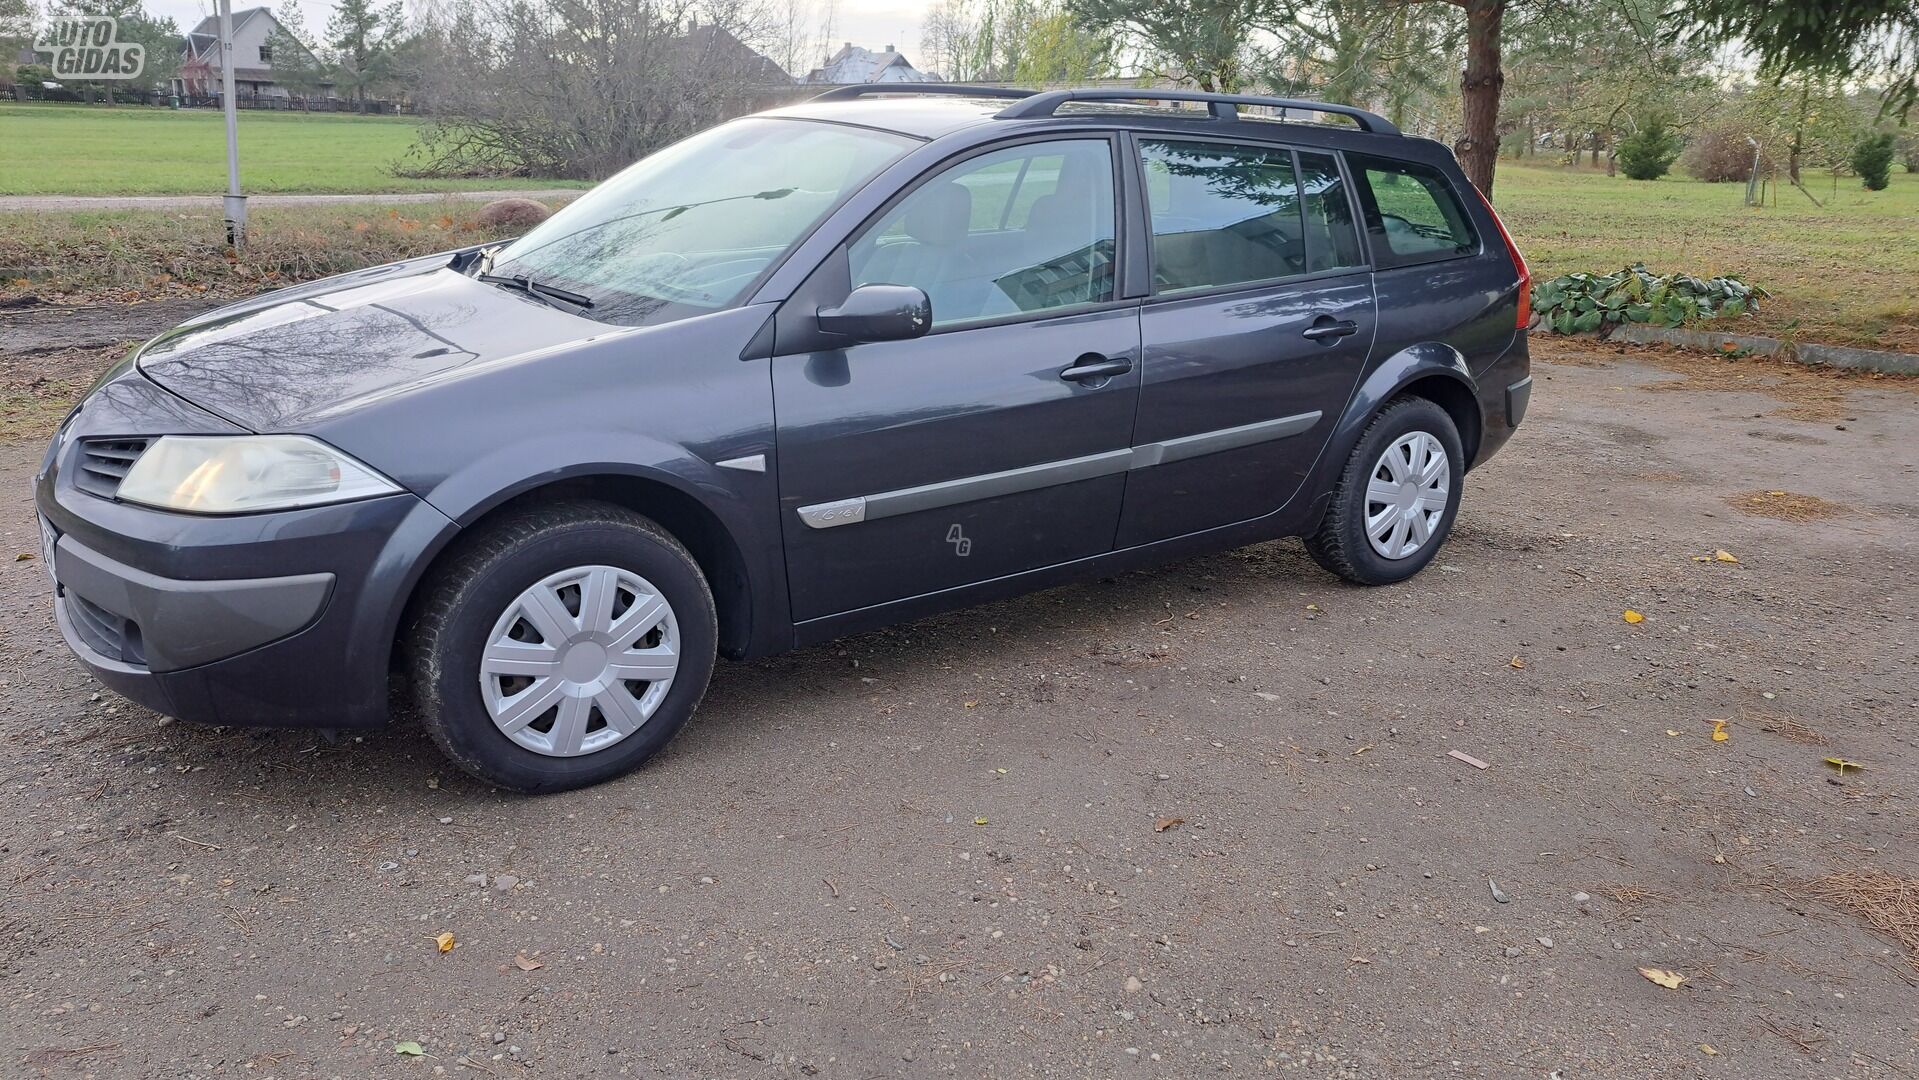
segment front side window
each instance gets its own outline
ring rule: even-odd
[[[930,297],[934,327],[1111,301],[1114,296],[1114,186],[1109,142],[1102,139],[1077,139],[1019,145],[965,160],[922,183],[853,241],[848,251],[852,285],[887,284],[917,286]]]
[[[809,233],[833,206],[919,142],[889,132],[799,120],[747,118],[713,128],[659,151],[609,179],[498,253],[489,269],[493,274],[520,275],[583,294],[594,302],[586,315],[603,322],[651,326],[724,308],[736,302],[770,265]]]
[[[1388,267],[1449,258],[1476,252],[1478,240],[1449,182],[1434,168],[1412,163],[1350,155],[1347,160],[1362,179],[1372,205],[1368,208],[1368,229],[1373,241],[1375,263]]]

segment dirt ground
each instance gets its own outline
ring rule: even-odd
[[[97,688],[67,655],[53,626],[37,546],[27,489],[42,446],[23,436],[0,450],[0,844],[0,1074],[11,1076],[1193,1077],[1880,1078],[1919,1077],[1919,961],[1894,936],[1919,924],[1919,666],[1919,397],[1903,385],[1716,358],[1544,343],[1531,416],[1513,444],[1469,481],[1458,530],[1436,564],[1412,583],[1371,591],[1336,584],[1290,540],[1057,590],[719,671],[705,706],[673,747],[637,775],[592,790],[528,800],[468,782],[411,729],[346,740],[170,724]],[[1637,970],[1683,974],[1669,990]]]

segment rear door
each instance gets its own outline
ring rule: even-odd
[[[816,340],[772,360],[782,518],[794,618],[802,622],[1110,551],[1119,514],[1139,387],[1137,302],[1118,301],[1114,271],[1118,227],[1116,138],[1095,134],[998,145],[937,170],[869,222],[787,303],[802,319],[862,284],[912,285],[931,297],[933,329],[919,339],[846,345]]]
[[[1374,335],[1376,312],[1371,276],[1357,230],[1349,186],[1336,157],[1328,152],[1270,144],[1141,135],[1135,142],[1149,220],[1153,289],[1140,314],[1145,376],[1133,441],[1140,447],[1127,486],[1117,545],[1122,548],[1255,518],[1279,509],[1300,488],[1362,372]]]

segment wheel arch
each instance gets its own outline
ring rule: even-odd
[[[1392,399],[1407,394],[1432,400],[1447,412],[1458,428],[1467,468],[1475,460],[1485,429],[1475,383],[1463,355],[1451,346],[1437,342],[1425,342],[1402,349],[1372,369],[1353,394],[1331,438],[1330,452],[1321,461],[1336,476],[1371,419]]]
[[[685,546],[698,564],[714,595],[721,655],[738,659],[764,650],[755,637],[767,634],[766,617],[756,614],[754,575],[745,551],[734,532],[715,510],[674,478],[649,472],[585,466],[569,474],[542,477],[511,488],[458,516],[460,529],[421,559],[399,611],[392,638],[390,663],[397,663],[406,641],[414,612],[434,569],[457,555],[465,543],[505,517],[530,507],[554,502],[592,500],[623,506],[654,521]]]

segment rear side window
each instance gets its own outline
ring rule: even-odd
[[[1383,268],[1469,255],[1478,249],[1478,240],[1451,186],[1438,170],[1419,164],[1349,154],[1348,161],[1362,181],[1367,201],[1367,226],[1373,242],[1375,262]]]
[[[1300,150],[1298,160],[1306,233],[1308,272],[1317,272],[1364,265],[1365,260],[1360,250],[1351,200],[1336,162],[1330,155]]]
[[[1349,200],[1336,162],[1327,154],[1295,153],[1285,148],[1180,140],[1143,140],[1140,148],[1153,237],[1152,260],[1156,291],[1163,294],[1247,284],[1363,264]]]
[[[1156,290],[1167,293],[1247,283],[1305,273],[1306,263],[1297,185],[1290,150],[1192,141],[1147,141],[1140,142],[1152,228],[1152,262]]]

